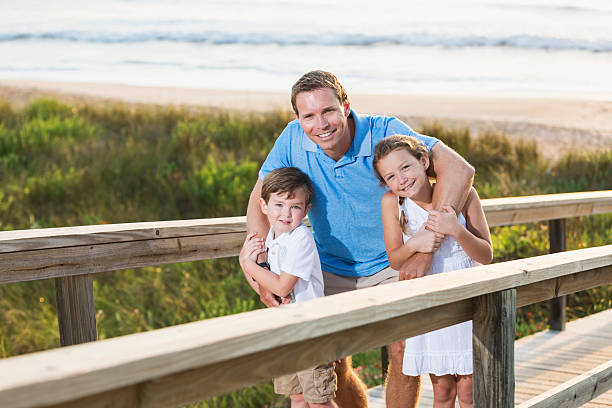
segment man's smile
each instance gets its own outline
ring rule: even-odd
[[[323,140],[330,138],[330,136],[336,131],[331,131],[317,135],[317,137]]]

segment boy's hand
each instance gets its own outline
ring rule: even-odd
[[[444,235],[456,236],[459,231],[460,225],[453,209],[449,206],[444,206],[441,211],[430,211],[428,219],[425,225],[428,229]]]
[[[241,258],[245,259],[249,259],[257,263],[257,258],[259,254],[266,252],[264,242],[262,238],[256,237],[257,233],[251,233],[247,235],[240,254]]]
[[[425,253],[429,253],[433,252],[439,248],[443,239],[444,239],[444,235],[431,231],[425,228],[424,224],[410,239],[411,244],[413,249],[417,252]]]

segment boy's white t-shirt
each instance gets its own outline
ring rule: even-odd
[[[302,223],[292,231],[285,233],[274,239],[274,232],[271,227],[265,243],[268,250],[268,261],[271,271],[280,276],[281,271],[290,274],[299,278],[293,290],[293,297],[296,302],[300,302],[324,296],[324,286],[320,262],[313,235],[309,228]]]

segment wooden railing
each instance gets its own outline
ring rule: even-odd
[[[275,309],[261,310],[102,341],[0,360],[0,406],[155,406],[175,406],[222,393],[279,375],[474,318],[475,400],[480,406],[514,406],[513,353],[515,307],[606,284],[612,283],[612,246],[604,246],[479,267],[453,273],[452,278],[433,276],[380,288],[371,288]],[[245,234],[245,217],[223,219],[161,222],[0,232],[0,283],[56,278],[58,314],[63,345],[95,340],[95,320],[92,281],[93,273],[143,266],[238,255]],[[612,191],[483,200],[488,222],[494,226],[612,212]],[[605,367],[591,377],[607,377]]]
[[[208,397],[354,353],[474,318],[475,382],[475,400],[480,407],[513,407],[513,342],[516,307],[612,282],[612,245],[609,245],[474,268],[456,272],[449,276],[432,275],[421,279],[356,291],[272,309],[265,309],[101,341],[0,360],[0,406],[15,407],[47,406],[78,407],[106,406],[121,407],[171,407]],[[597,392],[605,391],[607,387],[599,386]]]

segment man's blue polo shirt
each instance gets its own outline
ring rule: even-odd
[[[374,145],[388,135],[401,134],[412,135],[422,140],[430,150],[438,140],[415,132],[397,118],[381,116],[360,116],[351,111],[356,127],[354,139],[347,153],[337,161],[326,155],[323,150],[306,136],[297,120],[290,122],[278,138],[259,172],[261,181],[271,170],[282,167],[297,167],[311,178],[315,191],[308,217],[312,226],[323,270],[339,275],[356,277],[372,275],[389,266],[385,250],[380,207],[380,202],[385,190],[379,183],[372,166]]]

